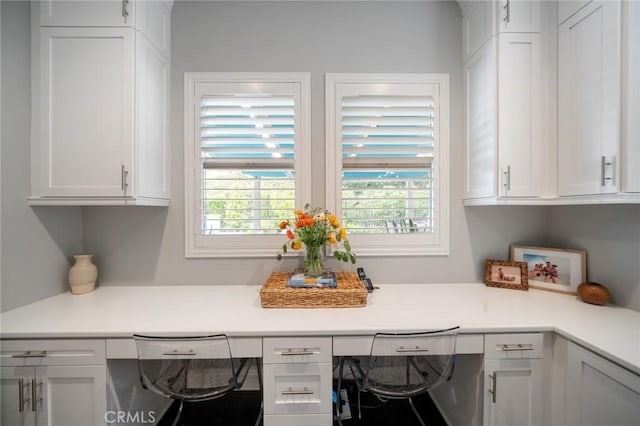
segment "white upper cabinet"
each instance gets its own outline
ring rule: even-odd
[[[540,31],[541,7],[540,0],[497,0],[493,1],[469,1],[461,2],[463,34],[463,61],[465,62],[485,44],[491,37],[500,32],[513,32],[517,33],[530,32],[536,33]]]
[[[133,55],[134,31],[129,29],[75,28],[47,27],[40,31],[41,48],[39,82],[39,102],[35,104],[39,119],[39,133],[35,135],[35,143],[32,152],[32,193],[42,196],[75,196],[122,197],[129,179],[124,175],[132,166],[134,60]]]
[[[620,154],[619,146],[621,109],[620,94],[621,50],[621,9],[619,1],[593,1],[562,23],[559,28],[558,121],[558,192],[560,196],[604,194],[618,192],[619,186]]]
[[[40,25],[45,26],[84,26],[97,27],[101,26],[110,27],[132,27],[134,20],[133,0],[44,0],[40,2]]]
[[[482,16],[491,6],[503,31],[492,36],[464,62],[463,71],[465,94],[465,181],[464,196],[468,203],[476,203],[478,199],[492,199],[512,197],[540,197],[542,193],[541,177],[550,164],[544,158],[546,151],[542,145],[543,114],[541,105],[542,87],[542,65],[540,25],[540,2],[510,2],[511,18],[503,21],[499,13],[506,11],[499,2],[477,2],[463,8],[463,12]],[[468,30],[481,27],[464,22],[485,22],[472,17],[463,16],[463,40],[474,40],[481,34],[470,35]]]
[[[491,1],[470,1],[461,3],[462,12],[463,40],[463,61],[466,62],[476,52],[496,33],[496,18],[497,2]]]
[[[32,175],[30,203],[34,205],[167,205],[169,201],[168,113],[170,67],[168,55],[170,4],[165,2],[138,2],[147,5],[138,9],[141,25],[151,31],[153,40],[137,28],[120,25],[107,26],[107,11],[112,12],[113,1],[74,1],[70,2],[43,2],[41,8],[32,8],[33,84],[33,104],[31,171]],[[133,21],[135,3],[126,2],[121,6],[128,11],[127,19]],[[102,24],[91,25],[82,23],[95,23],[91,16],[104,11]],[[154,17],[164,10],[164,20]]]

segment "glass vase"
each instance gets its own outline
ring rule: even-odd
[[[322,246],[315,247],[311,247],[307,246],[306,251],[306,255],[303,269],[305,274],[313,277],[317,277],[322,275],[324,271],[322,251]]]

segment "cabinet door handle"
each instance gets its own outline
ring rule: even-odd
[[[40,358],[45,357],[48,355],[46,350],[42,350],[44,351],[28,351],[18,354],[16,354],[12,355],[12,358]]]
[[[510,1],[508,0],[506,0],[505,4],[503,7],[503,8],[505,11],[505,15],[503,19],[503,20],[505,23],[509,23],[510,21]]]
[[[612,180],[612,177],[607,177],[606,175],[607,167],[613,165],[613,159],[612,161],[608,161],[606,160],[606,156],[601,156],[601,186],[605,186],[606,185],[606,181],[608,181]]]
[[[314,391],[310,390],[306,387],[303,388],[303,390],[293,390],[290,386],[289,389],[281,392],[282,395],[310,395],[314,394]]]
[[[492,403],[496,403],[497,380],[497,375],[496,377],[495,371],[492,376],[491,373],[488,377],[492,380],[492,387],[489,391],[490,394],[492,394]]]
[[[507,191],[510,190],[510,174],[511,176],[510,169],[510,164],[505,171],[503,173],[503,185]]]
[[[31,394],[32,412],[36,412],[36,408],[37,402],[41,400],[42,398],[38,399],[37,396],[37,390],[36,388],[43,385],[43,382],[36,383],[36,379],[35,378],[31,380]]]
[[[128,173],[129,173],[126,169],[124,165],[121,165],[121,190],[122,190],[124,194],[122,195],[126,196],[126,192],[128,185]]]
[[[18,401],[19,407],[19,411],[21,414],[24,410],[25,405],[24,390],[25,385],[24,383],[24,379],[20,378],[19,380],[18,378],[18,389],[19,395]]]
[[[126,24],[129,14],[128,8],[129,0],[122,0],[122,16],[124,19],[124,21]]]

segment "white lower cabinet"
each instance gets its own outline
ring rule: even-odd
[[[566,426],[598,426],[602,425],[631,426],[637,425],[640,421],[640,376],[635,374],[592,352],[580,346],[570,342],[567,349],[566,406]]]
[[[522,426],[542,425],[543,377],[544,364],[543,355],[543,336],[540,332],[532,334],[516,334],[486,335],[485,340],[483,425],[488,426],[511,426],[515,425]]]
[[[95,340],[87,341],[2,341],[0,376],[1,392],[0,403],[1,411],[0,424],[22,426],[88,426],[105,424],[106,404],[106,364],[104,346],[104,341]]]
[[[332,341],[330,337],[318,338],[264,338],[263,343],[263,379],[264,426],[307,425],[330,426],[332,422]]]

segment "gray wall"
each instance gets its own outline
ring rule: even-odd
[[[64,208],[53,207],[33,209],[26,205],[29,180],[29,7],[25,2],[2,2],[2,311],[67,290],[65,274],[72,254],[80,250],[95,253],[100,285],[197,284],[260,284],[271,271],[293,267],[293,260],[280,264],[274,259],[184,259],[183,81],[185,71],[304,71],[312,74],[312,119],[314,170],[313,202],[321,206],[324,198],[324,73],[329,72],[442,72],[451,74],[451,255],[447,257],[359,258],[359,262],[375,282],[453,283],[482,281],[484,258],[507,258],[510,243],[536,245],[557,244],[589,250],[590,278],[606,277],[618,304],[640,310],[638,274],[640,238],[637,231],[640,206],[615,206],[556,208],[530,207],[462,207],[462,120],[461,19],[456,2],[319,2],[236,2],[176,2],[173,12],[172,101],[172,200],[170,208],[110,207]],[[607,255],[614,259],[637,259],[608,268]],[[615,216],[598,224],[598,234],[589,229],[589,221]],[[583,219],[576,216],[592,211],[596,212]],[[570,239],[576,233],[585,236],[582,240]]]
[[[454,165],[451,172],[451,255],[447,257],[419,258],[360,258],[358,262],[376,282],[467,282],[479,280],[484,257],[506,257],[510,241],[543,240],[539,229],[544,229],[544,210],[535,208],[493,209],[464,209],[461,202],[462,180],[462,108],[461,17],[457,2],[180,2],[174,5],[172,24],[172,168],[172,204],[168,210],[154,209],[143,210],[91,208],[84,211],[85,248],[95,253],[101,268],[102,283],[219,284],[260,284],[273,269],[292,269],[294,260],[278,263],[275,258],[246,260],[184,259],[183,85],[185,72],[220,71],[293,71],[312,72],[312,146],[314,182],[312,200],[315,205],[324,205],[324,75],[328,72],[429,72],[450,74],[451,98],[451,156]]]
[[[80,208],[32,208],[27,205],[30,180],[29,174],[30,112],[30,47],[29,2],[3,2],[1,16],[2,89],[1,109],[2,119],[1,168],[2,178],[1,250],[2,256],[0,309],[3,311],[66,291],[68,287],[65,278],[72,254],[82,249],[82,212]]]

